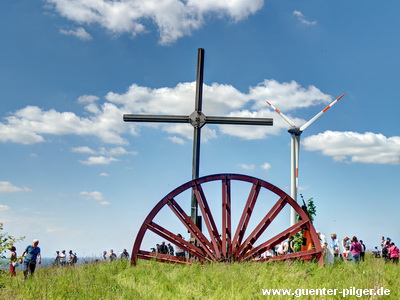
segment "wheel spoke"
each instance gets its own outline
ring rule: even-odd
[[[211,238],[211,241],[213,246],[214,252],[218,259],[221,259],[221,240],[219,236],[218,230],[217,228],[209,207],[204,193],[201,185],[195,184],[193,190],[203,216],[203,220],[205,223]]]
[[[157,224],[153,222],[152,222],[148,225],[148,229],[150,230],[161,237],[178,246],[188,252],[192,255],[195,256],[201,260],[210,260],[206,255],[205,251],[202,249],[193,245],[181,238],[169,231]]]
[[[235,234],[233,240],[233,249],[237,251],[237,249],[241,243],[251,216],[261,187],[259,181],[256,182],[258,183],[254,183],[250,192],[240,220]]]
[[[187,258],[178,257],[165,254],[163,254],[152,252],[141,250],[138,251],[137,257],[142,259],[149,260],[155,260],[161,262],[168,263],[181,264],[185,264],[198,262],[198,260]]]
[[[222,180],[222,252],[225,257],[230,257],[232,252],[231,241],[231,188],[230,183],[232,182],[226,178]]]
[[[253,245],[265,230],[271,223],[283,208],[286,204],[286,197],[284,198],[280,198],[277,202],[262,220],[248,237],[243,244],[239,247],[235,253],[235,257],[237,258],[240,254],[240,253],[244,253],[251,248],[252,248]]]
[[[258,255],[259,255],[264,252],[279,244],[290,237],[298,232],[303,229],[303,228],[308,222],[308,220],[304,220],[295,224],[289,228],[283,231],[276,235],[272,238],[256,247],[250,250],[242,256],[242,259],[246,259],[253,256]]]
[[[278,260],[286,260],[290,259],[299,258],[302,260],[309,260],[315,257],[318,261],[320,265],[321,263],[321,259],[319,258],[322,258],[322,264],[323,262],[323,257],[320,252],[316,249],[312,249],[306,251],[291,253],[288,254],[271,257],[266,258],[258,260],[256,261],[258,262],[262,262]]]
[[[182,223],[195,238],[201,246],[207,253],[212,260],[216,261],[216,259],[214,255],[210,249],[212,249],[212,245],[211,244],[204,235],[201,231],[194,223],[190,218],[177,203],[174,199],[169,199],[168,205],[171,209],[181,221]]]

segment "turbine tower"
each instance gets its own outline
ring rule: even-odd
[[[312,118],[310,120],[300,127],[296,126],[293,121],[286,116],[276,108],[269,102],[267,100],[267,104],[273,108],[291,127],[287,130],[291,135],[291,197],[297,202],[298,185],[299,163],[300,137],[303,131],[307,128],[324,113],[345,95],[343,94],[335,100]],[[290,226],[294,225],[296,222],[296,213],[292,207],[290,217]]]

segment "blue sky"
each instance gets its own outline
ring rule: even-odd
[[[397,189],[400,157],[398,82],[400,75],[400,3],[392,0],[384,4],[376,1],[272,1],[252,0],[222,1],[163,1],[47,0],[39,1],[8,0],[0,2],[0,148],[0,219],[6,231],[15,236],[26,236],[26,240],[16,246],[20,251],[35,238],[39,238],[44,256],[52,256],[56,250],[72,249],[80,255],[98,255],[104,250],[131,249],[137,232],[145,217],[160,199],[175,188],[191,179],[192,129],[190,125],[125,124],[121,117],[125,113],[174,114],[189,115],[194,109],[194,100],[197,48],[205,48],[203,111],[207,115],[274,117],[274,127],[247,127],[206,125],[202,131],[200,176],[218,173],[239,173],[261,178],[290,193],[290,137],[287,124],[265,102],[270,102],[301,126],[343,92],[347,95],[302,134],[299,181],[300,191],[306,199],[313,197],[317,207],[316,228],[327,235],[336,231],[340,237],[355,235],[364,240],[369,249],[378,244],[381,235],[388,236],[400,244],[400,234],[395,225],[400,207]],[[159,241],[149,238],[146,248]],[[166,215],[164,223],[175,222]]]

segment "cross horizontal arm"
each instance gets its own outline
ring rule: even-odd
[[[273,124],[273,118],[257,118],[235,117],[221,117],[209,116],[207,117],[206,118],[206,123],[209,124],[224,124],[245,125],[263,125],[272,126]]]
[[[212,124],[241,125],[252,125],[273,126],[273,118],[261,118],[239,117],[231,117],[209,116],[204,116],[204,123]],[[126,122],[150,122],[173,123],[191,123],[192,119],[191,116],[175,115],[148,115],[128,114],[124,114],[122,119]]]
[[[124,114],[122,119],[126,122],[155,122],[176,123],[190,123],[190,118],[189,116],[177,115],[164,115],[166,116],[158,115],[148,115],[128,114]]]

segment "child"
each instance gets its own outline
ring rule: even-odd
[[[350,247],[349,246],[345,246],[345,251],[343,253],[343,257],[345,261],[352,261],[352,255],[350,251]]]
[[[18,264],[17,260],[18,260],[16,251],[16,247],[12,246],[10,249],[11,254],[10,259],[10,270],[11,276],[16,276],[16,269],[15,269]]]

